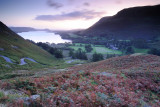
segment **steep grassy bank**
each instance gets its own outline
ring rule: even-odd
[[[20,69],[28,69],[37,68],[53,66],[59,66],[64,63],[62,62],[64,61],[56,59],[55,57],[44,50],[28,41],[25,40],[21,37],[12,31],[6,26],[2,23],[0,23],[0,46],[1,50],[0,51],[0,55],[6,56],[7,57],[11,59],[14,64],[9,63],[7,62],[2,58],[0,58],[0,72],[11,71],[11,70]],[[30,63],[23,66],[17,65],[20,63],[20,59],[25,57],[28,57],[33,59],[39,63],[28,62]]]

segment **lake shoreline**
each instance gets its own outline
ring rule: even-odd
[[[31,40],[35,42],[44,42],[45,43],[46,42],[58,44],[59,43],[66,43],[67,42],[72,43],[72,40],[64,39],[63,38],[61,35],[55,32],[41,31],[31,31],[27,32],[22,32],[17,34],[19,35],[25,39],[27,39]]]

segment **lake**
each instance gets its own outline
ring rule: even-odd
[[[19,33],[17,33],[25,39],[28,39],[33,41],[36,42],[46,42],[58,44],[59,43],[72,42],[71,40],[62,39],[61,36],[52,32],[42,31],[28,31],[30,32],[25,32]]]

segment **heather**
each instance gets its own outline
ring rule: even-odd
[[[159,73],[160,67],[160,57],[152,55],[129,55],[127,56],[117,57],[102,61],[83,65],[80,65],[56,72],[50,73],[45,75],[37,76],[33,76],[19,77],[5,80],[1,81],[1,89],[5,91],[13,89],[16,90],[20,97],[13,98],[11,99],[9,95],[4,95],[0,99],[1,102],[6,100],[9,102],[5,104],[9,105],[7,106],[20,107],[26,106],[33,107],[67,107],[114,107],[150,107],[148,106],[156,107],[160,106],[160,71]]]

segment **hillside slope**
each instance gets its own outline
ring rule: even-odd
[[[55,65],[55,63],[61,62],[63,61],[60,61],[55,58],[50,54],[39,47],[33,44],[28,41],[25,40],[21,37],[12,31],[5,25],[1,22],[0,23],[0,55],[2,55],[11,59],[11,61],[15,64],[7,63],[1,56],[0,59],[0,71],[3,72],[8,71],[6,70],[21,69],[26,69],[39,67],[43,66],[47,65],[45,66]],[[34,59],[34,60],[39,63],[34,63],[30,61],[28,62],[28,60],[26,61],[30,64],[27,64],[23,66],[17,65],[20,64],[20,59],[27,57]]]
[[[117,38],[125,39],[130,38],[141,38],[150,39],[160,34],[160,5],[155,5],[157,6],[151,6],[137,7],[125,9],[122,10],[115,15],[110,17],[104,17],[101,19],[99,21],[89,28],[82,33],[83,35],[92,36],[114,36]]]
[[[104,107],[160,107],[160,57],[152,55],[141,55],[135,54],[131,55],[111,58],[103,61],[72,67],[65,71],[57,72],[48,74],[37,78],[29,77],[22,78],[16,81],[17,78],[13,79],[5,80],[7,81],[0,82],[2,89],[6,89],[8,85],[4,85],[8,83],[10,87],[17,87],[15,88],[19,93],[27,91],[25,92],[31,92],[28,94],[32,100],[29,102],[30,100],[24,100],[27,99],[22,93],[18,98],[16,97],[16,101],[12,102],[11,105],[18,105],[24,103],[24,105],[30,103],[30,106],[33,106],[35,104],[41,106],[52,106],[56,107],[60,106],[64,106],[68,107],[72,106],[95,107],[99,106]],[[33,101],[33,96],[37,96],[42,95],[38,99]],[[26,89],[26,87],[34,87],[30,89]],[[24,84],[22,88],[22,84]]]

